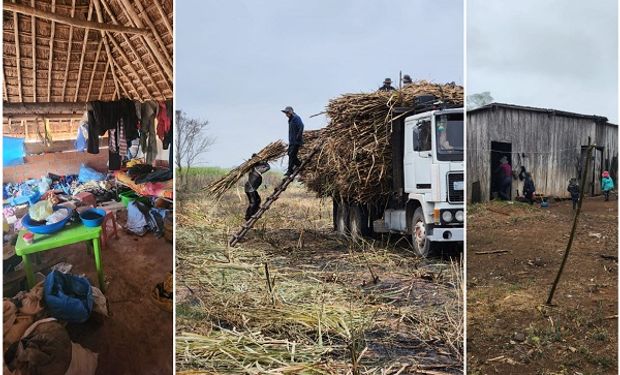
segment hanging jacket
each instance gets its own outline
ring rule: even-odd
[[[142,151],[145,156],[146,163],[151,164],[154,159],[157,152],[157,136],[155,128],[155,117],[157,116],[158,104],[153,101],[147,101],[141,104],[141,121],[140,138]]]
[[[163,141],[166,134],[170,129],[171,124],[170,119],[168,115],[165,102],[158,102],[158,111],[157,118],[158,122],[157,127],[157,134],[159,138]]]
[[[613,180],[609,177],[603,177],[601,181],[601,186],[603,191],[609,191],[614,189],[614,184]]]

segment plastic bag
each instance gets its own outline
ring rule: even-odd
[[[80,168],[79,174],[78,177],[78,181],[83,183],[91,181],[100,181],[105,180],[106,176],[105,174],[97,171],[83,164],[82,164]]]
[[[66,274],[56,271],[51,271],[46,278],[44,288],[44,296],[46,304],[51,315],[57,319],[66,321],[72,323],[83,323],[89,318],[93,308],[94,300],[91,287],[89,282],[86,278],[70,274]]]
[[[47,217],[53,214],[53,208],[51,202],[47,200],[43,200],[36,203],[29,207],[29,212],[30,218],[35,221],[45,221]]]
[[[49,225],[57,223],[63,220],[69,216],[69,210],[65,208],[61,208],[57,210],[51,215],[46,218],[46,223]]]

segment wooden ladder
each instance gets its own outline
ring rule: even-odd
[[[279,185],[275,188],[273,192],[266,200],[255,214],[250,217],[242,226],[240,230],[233,235],[229,241],[229,246],[234,247],[249,231],[254,225],[287,188],[292,183],[295,178],[306,166],[308,162],[312,159],[321,146],[316,146],[303,162],[288,176],[283,179]]]

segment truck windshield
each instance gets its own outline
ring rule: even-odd
[[[441,114],[436,117],[436,131],[437,153],[437,159],[440,161],[463,161],[464,127],[462,113],[455,113],[451,114]]]

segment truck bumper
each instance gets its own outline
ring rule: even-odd
[[[447,227],[436,227],[432,228],[431,232],[427,234],[427,239],[433,242],[464,242],[464,228],[460,227],[451,228]]]

